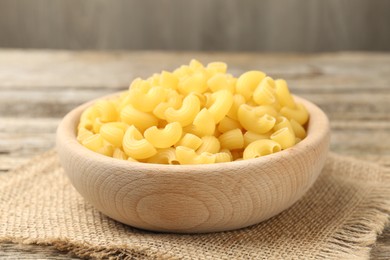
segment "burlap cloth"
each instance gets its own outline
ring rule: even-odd
[[[381,167],[368,163],[331,154],[321,175],[309,192],[298,202],[289,209],[267,221],[241,230],[209,234],[182,235],[147,232],[124,225],[104,216],[84,201],[71,185],[60,166],[55,152],[51,151],[40,156],[12,172],[0,176],[0,241],[10,241],[18,243],[32,243],[52,245],[61,250],[68,250],[81,257],[130,259],[137,258],[178,259],[355,259],[365,259],[369,257],[370,248],[375,242],[377,236],[384,228],[390,212],[390,187],[389,178]]]

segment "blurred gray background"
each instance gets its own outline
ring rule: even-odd
[[[390,0],[204,0],[50,0],[0,0],[0,48],[101,49],[196,50],[243,51],[282,51],[305,52],[352,50],[390,51]]]

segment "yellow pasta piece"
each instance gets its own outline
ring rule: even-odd
[[[288,107],[282,107],[280,111],[281,114],[290,120],[294,119],[297,122],[301,125],[303,125],[307,122],[309,118],[309,114],[305,107],[302,104],[298,103],[297,102],[295,110]]]
[[[187,95],[192,92],[202,93],[206,91],[207,87],[206,78],[204,74],[198,72],[186,77],[180,79],[178,86],[178,90],[179,90],[181,94]]]
[[[215,123],[219,123],[226,115],[229,111],[233,103],[233,97],[232,93],[227,90],[221,90],[212,94],[213,102],[213,104],[209,107],[209,111],[214,117],[214,119]]]
[[[219,140],[214,136],[205,136],[200,139],[202,139],[202,143],[201,146],[195,151],[199,154],[206,152],[214,154],[220,151],[221,146]]]
[[[296,120],[292,119],[290,121],[291,125],[296,137],[302,140],[303,139],[306,137],[306,131],[303,126],[299,124]]]
[[[244,96],[243,96],[239,94],[235,94],[233,97],[233,102],[231,107],[227,114],[227,116],[235,120],[238,120],[238,115],[237,117],[239,107],[243,104],[245,104],[246,100],[245,100]]]
[[[278,117],[276,117],[275,126],[273,127],[273,131],[276,131],[282,128],[287,128],[294,133],[292,126],[290,122],[286,117],[280,116]]]
[[[170,147],[179,141],[182,136],[182,128],[179,122],[174,122],[166,125],[164,129],[159,129],[155,126],[148,128],[144,133],[145,139],[151,143],[154,147],[159,148],[166,148]]]
[[[109,122],[116,121],[118,117],[118,113],[113,103],[107,100],[103,100],[96,102],[95,105],[94,105],[99,113],[100,120],[103,122]]]
[[[282,128],[273,133],[270,137],[270,139],[280,144],[280,145],[282,149],[286,149],[294,145],[295,143],[295,136],[293,132],[289,129],[287,127],[283,127],[285,128]]]
[[[106,156],[111,157],[113,156],[113,151],[114,149],[112,145],[108,144],[106,144],[99,148],[96,152]]]
[[[225,90],[223,89],[230,91],[233,95],[235,91],[235,83],[232,76],[228,74],[218,73],[217,73],[208,80],[207,83],[208,86],[212,92],[216,92],[220,90]]]
[[[203,64],[199,61],[195,59],[192,59],[189,64],[189,67],[193,70],[199,70],[204,68]]]
[[[255,114],[258,116],[262,116],[266,114],[271,115],[269,116],[275,117],[275,118],[279,116],[279,112],[275,109],[275,107],[267,105],[260,105],[262,106],[258,106],[254,107]]]
[[[157,154],[151,157],[147,160],[148,163],[167,164],[178,164],[178,162],[176,159],[176,150],[173,148],[168,148],[164,149],[160,149]]]
[[[159,125],[158,124],[158,119],[152,115],[152,114],[140,111],[136,109],[132,106],[131,105],[127,105],[121,112],[120,117],[122,121],[129,125],[133,125],[143,132],[144,131],[148,128]]]
[[[239,149],[244,147],[244,138],[241,130],[239,129],[235,129],[228,131],[220,135],[218,139],[219,139],[222,148],[223,148],[231,150],[235,149]]]
[[[271,134],[265,133],[267,134],[257,134],[253,132],[249,131],[247,131],[244,135],[244,147],[246,147],[251,143],[258,140],[265,139],[269,139],[270,135]]]
[[[153,111],[153,114],[160,119],[166,119],[165,115],[165,111],[170,107],[177,109],[182,105],[182,96],[180,95],[175,91],[168,91],[167,93],[168,95],[167,100],[156,105],[156,106]]]
[[[196,116],[193,122],[193,126],[194,126],[193,132],[198,136],[202,137],[203,136],[209,136],[214,134],[215,130],[215,123],[213,115],[205,108],[203,108]]]
[[[207,64],[206,69],[214,74],[217,73],[226,73],[227,68],[227,64],[222,62],[212,62]]]
[[[123,150],[119,148],[115,148],[113,152],[113,153],[112,157],[117,159],[124,160],[128,160],[128,156],[125,154]]]
[[[96,118],[100,116],[100,114],[96,107],[94,106],[90,106],[84,111],[83,112],[80,117],[80,123],[84,121],[94,121],[95,119]]]
[[[140,89],[136,88],[134,89],[130,89],[129,94],[129,101],[132,106],[138,110],[144,112],[152,112],[155,107],[165,99],[166,92],[164,88],[162,87],[156,86],[158,87],[153,87],[146,92],[144,92]]]
[[[150,157],[156,154],[158,152],[157,151],[153,145],[145,139],[144,139],[142,135],[136,127],[132,125],[127,129],[123,139],[123,149],[127,156],[128,156],[135,159],[145,159]]]
[[[162,71],[159,81],[159,85],[163,87],[168,89],[172,89],[176,90],[179,82],[179,79],[172,73],[166,71]]]
[[[244,160],[249,159],[251,159],[263,156],[281,151],[281,147],[280,144],[274,141],[267,139],[263,139],[251,143],[246,147],[243,154],[243,158]]]
[[[236,86],[236,93],[240,94],[245,97],[246,100],[249,100],[252,96],[254,89],[258,86],[262,79],[266,76],[263,72],[259,71],[249,71],[244,73],[238,78]]]
[[[255,90],[253,94],[253,100],[259,105],[271,105],[275,103],[276,102],[275,91],[275,84],[272,78],[268,77],[265,77],[260,83]]]
[[[181,165],[192,164],[208,164],[215,163],[215,155],[207,152],[202,152],[201,154],[197,154],[194,150],[187,147],[182,146],[178,146],[176,149],[176,159]]]
[[[236,129],[243,129],[240,123],[237,121],[226,116],[225,116],[219,123],[217,128],[219,132],[224,133],[231,130]]]
[[[279,79],[275,81],[276,92],[276,96],[279,102],[282,107],[287,107],[291,109],[294,109],[295,107],[295,102],[288,88],[286,81]]]
[[[93,123],[93,128],[92,128],[94,133],[99,133],[100,131],[101,126],[104,124],[100,119],[101,118],[96,118],[94,122]]]
[[[122,145],[122,141],[125,131],[125,129],[120,127],[115,123],[108,123],[101,126],[100,131],[99,131],[104,140],[108,141],[111,144],[116,147],[121,147]]]
[[[164,114],[165,114],[166,120],[171,123],[172,122],[179,122],[183,127],[191,124],[198,113],[199,113],[200,109],[200,101],[195,95],[191,94],[184,98],[182,105],[179,109],[175,109],[171,107],[166,110]]]
[[[86,138],[82,141],[83,146],[84,146],[89,149],[96,152],[103,146],[103,139],[100,134],[95,134]]]
[[[220,152],[215,154],[215,163],[230,162],[232,161],[232,155],[230,153],[226,152]]]
[[[93,134],[94,133],[89,130],[83,127],[80,127],[78,130],[77,135],[77,139],[80,143],[81,142],[87,138],[93,135]]]
[[[184,146],[194,150],[198,149],[201,145],[202,145],[203,141],[202,139],[195,135],[190,133],[186,133],[176,145],[175,143],[176,148],[178,146]]]
[[[258,134],[262,134],[266,133],[272,129],[274,127],[276,119],[273,117],[267,114],[264,115],[259,117],[255,112],[254,108],[248,105],[244,104],[242,105],[241,105],[238,111],[238,119],[241,124],[246,130],[254,132]]]

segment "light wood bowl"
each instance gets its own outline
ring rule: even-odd
[[[61,163],[75,188],[87,201],[104,214],[120,222],[139,228],[155,231],[187,233],[195,233],[221,231],[236,229],[252,225],[268,219],[286,209],[296,202],[312,185],[321,171],[327,156],[329,141],[329,123],[325,114],[315,105],[297,96],[297,100],[305,105],[310,114],[307,137],[295,146],[280,152],[255,159],[207,165],[166,165],[137,163],[110,158],[91,151],[79,144],[76,138],[76,130],[80,115],[84,109],[91,105],[93,101],[78,107],[65,116],[57,131],[57,149]]]

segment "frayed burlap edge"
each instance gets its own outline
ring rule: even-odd
[[[331,259],[369,259],[370,252],[377,239],[377,236],[381,234],[389,222],[390,208],[390,172],[384,168],[372,163],[368,163],[377,168],[383,173],[383,180],[381,184],[371,190],[370,195],[365,198],[340,228],[324,242],[324,247],[316,258]],[[157,259],[180,259],[172,255],[166,254],[162,254],[143,249],[130,248],[126,245],[120,246],[97,246],[86,243],[78,243],[72,242],[65,238],[51,238],[39,239],[6,237],[2,237],[0,242],[6,242],[24,244],[32,244],[48,246],[52,246],[58,250],[63,252],[67,252],[83,259],[91,258],[96,259],[136,259],[140,258]],[[33,158],[28,162],[18,167],[11,172],[20,172],[29,167],[35,162],[40,161],[44,158],[56,154],[55,150],[51,150]],[[355,161],[355,159],[343,156],[347,160],[351,160]],[[331,156],[337,156],[332,153]]]

